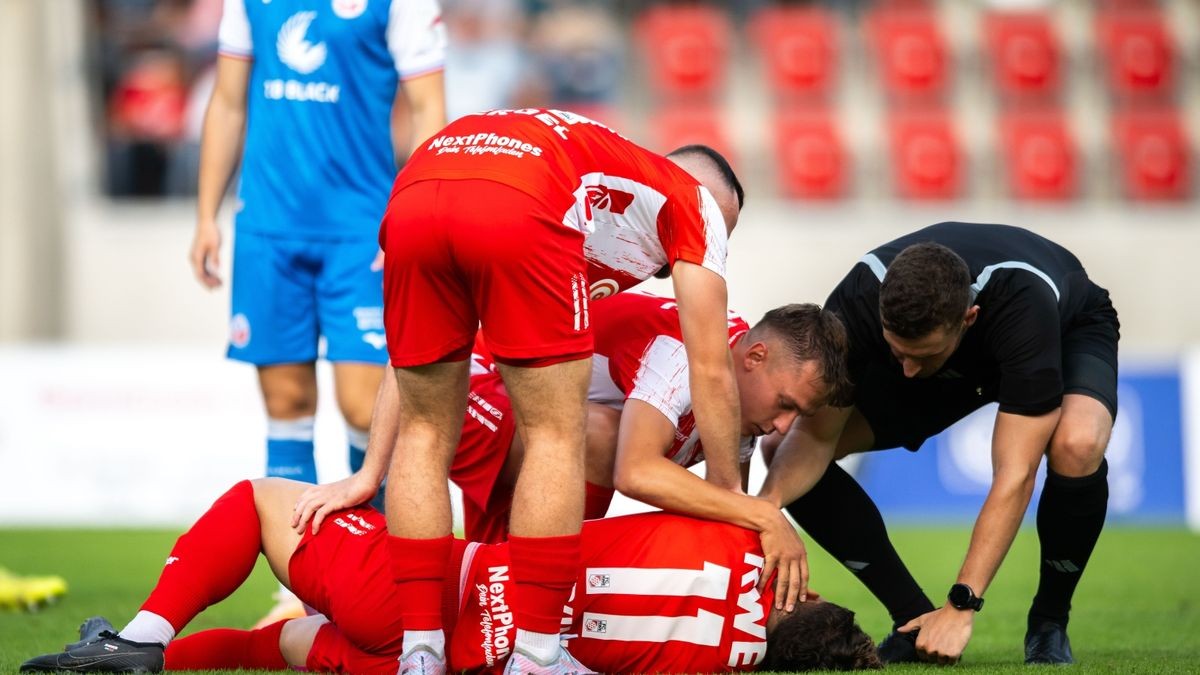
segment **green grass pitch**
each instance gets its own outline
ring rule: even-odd
[[[1104,533],[1075,599],[1071,635],[1078,664],[1065,673],[1200,673],[1200,536],[1176,529],[1137,529],[1113,526]],[[0,612],[0,673],[15,672],[25,658],[59,649],[73,638],[78,623],[87,616],[103,613],[119,627],[135,612],[154,581],[178,531],[0,530],[0,564],[18,574],[59,574],[67,579],[71,590],[61,602],[36,613]],[[987,596],[987,605],[976,621],[974,637],[959,669],[980,673],[1029,673],[1021,661],[1024,616],[1036,582],[1036,538],[1029,528],[1023,530]],[[966,547],[969,531],[960,527],[933,529],[897,528],[892,535],[900,552],[931,596],[939,596],[951,583]],[[864,628],[877,640],[889,630],[888,617],[875,600],[844,570],[817,548],[810,544],[812,586],[828,598],[855,609]],[[267,609],[276,583],[261,563],[245,586],[230,599],[200,615],[187,631],[220,626],[248,627]],[[890,667],[897,672],[927,671],[935,666]]]

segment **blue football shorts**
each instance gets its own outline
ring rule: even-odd
[[[388,358],[382,313],[382,272],[370,269],[379,249],[374,239],[324,241],[291,239],[240,231],[235,236],[228,357],[261,366],[316,361],[322,337],[327,361],[385,364]]]

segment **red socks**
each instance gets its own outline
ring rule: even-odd
[[[405,630],[429,631],[442,629],[443,586],[452,549],[453,538],[448,535],[434,539],[411,539],[389,536],[387,540],[393,576],[406,602],[402,617]]]
[[[203,631],[172,641],[166,649],[164,670],[287,670],[289,666],[280,652],[279,642],[282,629],[287,619],[257,630],[216,629]]]
[[[164,617],[178,632],[205,608],[227,597],[242,584],[252,571],[261,549],[260,523],[255,506],[253,488],[249,481],[241,481],[221,496],[193,526],[177,540],[155,587],[141,609]]]
[[[559,632],[564,612],[580,563],[580,534],[555,537],[509,537],[511,570],[516,592],[513,606],[516,614],[515,623],[518,628],[528,631],[554,634]]]

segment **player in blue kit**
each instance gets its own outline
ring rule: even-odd
[[[218,208],[241,155],[241,170],[233,262],[232,315],[229,328],[229,357],[256,365],[268,418],[267,475],[317,482],[312,442],[317,393],[315,366],[321,337],[325,340],[325,357],[333,363],[337,401],[348,428],[351,470],[361,467],[374,402],[387,358],[382,313],[382,262],[376,239],[398,162],[410,147],[445,125],[442,71],[446,38],[437,0],[225,0],[216,82],[203,125],[196,230],[189,258],[196,278],[209,289],[220,286]],[[397,100],[406,104],[410,119],[392,113]]]

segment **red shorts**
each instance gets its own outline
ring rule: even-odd
[[[507,539],[508,518],[512,495],[510,490],[497,491],[496,486],[510,451],[515,429],[510,400],[499,373],[486,373],[471,377],[469,397],[460,440],[450,471],[451,480],[463,491],[465,538],[469,541],[488,543],[499,543]]]
[[[320,672],[385,672],[394,675],[402,646],[401,597],[391,571],[385,516],[367,505],[333,512],[314,536],[308,528],[289,562],[290,587],[299,598],[331,621],[319,631],[307,660],[308,670]],[[446,583],[443,598],[443,619],[451,627],[458,616],[458,588],[456,583]],[[456,540],[447,579],[455,579],[465,544]]]
[[[427,180],[411,184],[393,195],[384,216],[380,240],[385,251],[384,308],[388,348],[393,367],[407,367],[466,359],[479,324],[497,361],[530,368],[588,357],[594,348],[589,328],[587,268],[583,253],[584,233],[562,224],[563,214],[553,214],[535,198],[515,188],[494,181],[473,180]]]
[[[333,513],[323,522],[318,534],[314,536],[308,527],[289,563],[290,587],[299,598],[336,624],[341,634],[364,651],[399,654],[402,646],[401,608],[403,604],[392,574],[386,540],[386,518],[377,511],[366,505]]]

